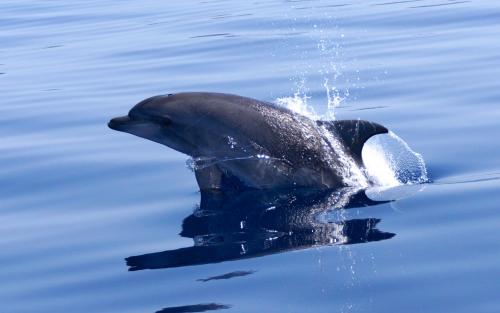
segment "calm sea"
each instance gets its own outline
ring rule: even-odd
[[[217,310],[224,312],[483,312],[500,313],[500,2],[487,0],[339,1],[314,0],[224,1],[62,1],[2,0],[0,7],[0,312],[199,312]],[[320,116],[341,119],[364,119],[384,124],[424,157],[431,183],[417,186],[409,195],[391,202],[369,200],[365,194],[343,189],[332,194],[321,193],[214,195],[201,195],[183,154],[145,140],[106,128],[109,118],[124,114],[137,102],[149,96],[182,91],[212,91],[233,93],[269,101],[299,97]],[[347,208],[333,210],[340,203]]]

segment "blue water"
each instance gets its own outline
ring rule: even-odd
[[[0,312],[198,312],[214,310],[243,312],[500,312],[500,209],[500,142],[500,4],[496,1],[415,0],[411,1],[176,1],[5,1],[0,2],[0,207]],[[186,165],[186,156],[157,144],[106,128],[109,118],[125,114],[135,103],[149,96],[173,92],[202,90],[233,93],[269,101],[298,94],[318,115],[340,119],[364,119],[384,124],[424,157],[430,181],[395,201],[372,201],[347,189],[331,195],[262,193],[210,198],[199,193],[193,174]],[[347,209],[332,211],[338,200],[347,199]],[[310,219],[313,210],[320,211],[320,219]]]

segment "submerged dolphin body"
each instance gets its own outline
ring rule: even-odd
[[[112,129],[129,133],[167,146],[193,158],[195,174],[201,190],[254,188],[258,189],[308,187],[329,189],[348,185],[343,179],[351,166],[362,167],[361,151],[364,144],[371,136],[388,132],[387,128],[375,123],[358,120],[326,121],[316,121],[275,104],[235,95],[217,93],[189,92],[156,96],[146,99],[134,106],[126,116],[114,118],[108,124]]]

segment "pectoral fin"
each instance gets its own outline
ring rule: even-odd
[[[221,189],[222,174],[223,175],[219,168],[215,165],[210,166],[198,169],[195,170],[195,174],[200,190]]]
[[[215,190],[220,190],[224,189],[237,190],[242,188],[241,182],[235,177],[225,170],[220,167],[217,163],[200,167],[195,169],[195,174],[200,191]]]
[[[370,137],[380,134],[388,133],[388,129],[379,124],[362,120],[341,120],[337,121],[317,121],[318,125],[326,127],[330,131],[335,134],[336,138],[338,138],[345,147],[347,152],[353,157],[356,162],[362,165],[362,157],[361,155],[363,146]]]

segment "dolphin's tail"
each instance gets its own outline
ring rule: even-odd
[[[363,146],[370,137],[380,134],[388,133],[388,129],[379,124],[362,120],[339,120],[337,121],[317,121],[318,125],[322,126],[335,134],[336,138],[338,138],[345,147],[348,152],[358,164],[363,164],[361,154]]]

